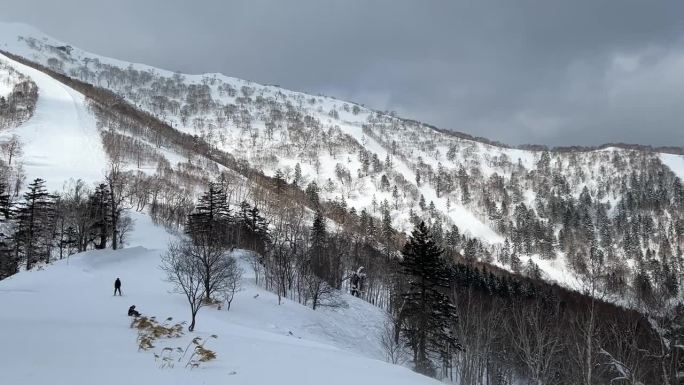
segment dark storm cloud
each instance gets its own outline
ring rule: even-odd
[[[155,1],[25,0],[3,5],[2,19],[29,23],[48,33],[92,52],[184,72],[222,72],[229,75],[364,103],[372,108],[394,110],[400,114],[440,126],[509,143],[592,144],[617,141],[658,145],[684,145],[684,18],[684,1],[653,2],[632,0],[520,1],[396,1],[278,1]]]

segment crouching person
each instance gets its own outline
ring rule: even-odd
[[[129,308],[128,312],[128,316],[139,317],[141,313],[136,310],[135,311],[135,307],[137,306],[133,305]]]

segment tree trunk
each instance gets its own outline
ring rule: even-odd
[[[192,315],[191,323],[188,328],[189,331],[192,332],[193,332],[195,327],[195,323],[196,313],[193,312]]]
[[[592,308],[590,316],[589,327],[586,338],[587,349],[586,362],[587,375],[586,380],[586,385],[591,385],[592,371],[592,339],[594,319],[593,299],[592,301]]]
[[[100,241],[99,245],[95,246],[99,249],[104,249],[106,248],[107,238],[108,228],[107,230],[106,218],[102,218],[102,223],[100,227]],[[105,210],[104,207],[103,210]]]
[[[110,194],[111,204],[111,209],[112,231],[112,249],[117,251],[118,245],[118,215],[115,200],[114,201],[115,194],[111,190]],[[114,188],[109,189],[112,190]]]

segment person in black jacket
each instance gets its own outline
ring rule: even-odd
[[[118,291],[120,297],[121,295],[121,282],[119,278],[118,277],[115,281],[114,285],[115,291],[114,289],[114,294],[115,296]]]
[[[136,310],[135,309],[135,305],[133,305],[129,308],[128,312],[128,316],[139,317],[140,315],[140,313]]]

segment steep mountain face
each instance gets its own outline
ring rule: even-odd
[[[677,294],[671,283],[680,277],[684,239],[684,159],[681,148],[668,148],[669,154],[646,148],[613,146],[597,149],[530,150],[512,148],[439,130],[431,126],[328,97],[310,95],[215,74],[186,75],[94,55],[48,37],[28,27],[14,24],[0,24],[0,49],[35,62],[54,71],[110,91],[178,131],[233,156],[236,166],[251,169],[306,190],[308,196],[332,202],[328,216],[340,222],[350,221],[361,233],[381,232],[380,227],[358,218],[374,216],[404,233],[420,220],[427,221],[443,246],[471,260],[479,260],[517,272],[557,281],[578,289],[591,273],[596,261],[602,266],[601,276],[612,293],[623,295],[637,278],[649,280],[653,291],[668,297]],[[105,147],[90,159],[72,160],[80,164],[103,165],[102,150],[111,156],[113,143],[128,143],[115,151],[142,172],[174,168],[176,184],[183,184],[195,173],[209,179],[227,167],[192,151],[173,149],[137,132],[91,104],[86,114],[83,101],[58,88],[55,79],[13,63],[37,83],[43,97],[68,108],[58,119],[68,138],[76,138],[68,152],[74,156],[76,148],[102,148],[95,134],[99,131]],[[26,152],[42,153],[38,124],[46,117],[38,114],[35,125],[17,130],[33,148]],[[87,126],[88,132],[72,131]]]
[[[78,170],[77,176],[90,184],[103,178],[107,160],[103,149],[102,140],[94,118],[88,110],[85,97],[47,75],[39,71],[8,59],[3,59],[4,64],[31,81],[40,93],[30,120],[15,122],[16,128],[0,133],[1,137],[8,138],[14,135],[21,137],[24,167],[26,174],[35,177],[41,176],[48,179],[50,190],[61,190],[64,181],[75,176],[74,170]]]
[[[29,119],[33,114],[37,100],[37,85],[26,76],[19,72],[9,65],[0,65],[0,128],[7,128],[17,126]]]

